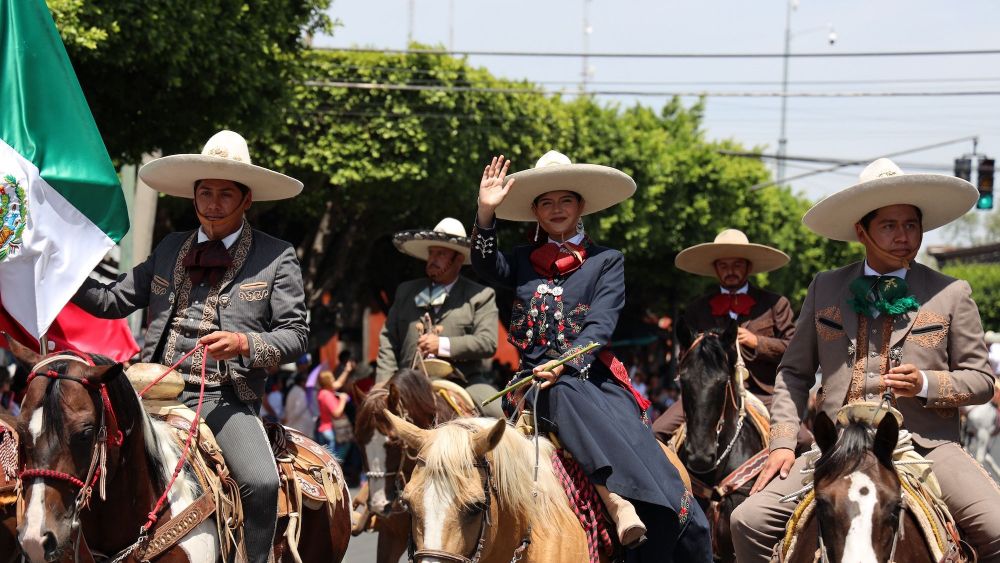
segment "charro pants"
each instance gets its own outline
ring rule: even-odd
[[[932,449],[916,448],[917,452],[934,462],[934,472],[940,484],[945,502],[967,540],[977,550],[981,563],[1000,563],[1000,488],[970,456],[956,443],[948,443]],[[802,487],[802,475],[800,471],[804,465],[804,458],[799,456],[786,479],[775,478],[761,491],[751,496],[734,511],[731,518],[731,526],[737,561],[741,563],[769,562],[774,547],[783,535],[785,526],[797,506],[795,502],[779,503],[781,497],[794,492]]]
[[[201,412],[202,417],[215,436],[220,446],[228,468],[239,486],[244,514],[244,534],[248,563],[267,563],[271,549],[276,525],[279,478],[269,442],[260,419],[257,414],[260,404],[251,405],[242,401],[230,385],[206,390]],[[197,386],[187,385],[180,398],[183,403],[193,410],[197,407],[199,391]]]

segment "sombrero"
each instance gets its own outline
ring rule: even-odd
[[[254,201],[264,201],[286,199],[296,196],[302,191],[303,185],[300,181],[280,173],[252,164],[246,141],[240,134],[224,129],[212,136],[205,145],[201,154],[181,154],[162,157],[143,165],[138,172],[141,180],[155,190],[169,195],[193,199],[195,181],[206,179],[222,179],[240,183],[250,188]]]
[[[769,272],[781,268],[789,262],[790,258],[784,252],[765,245],[750,243],[744,233],[736,229],[726,229],[717,235],[713,243],[702,243],[683,250],[675,257],[675,264],[677,268],[687,272],[703,276],[716,277],[715,262],[720,259],[731,258],[743,258],[751,262],[750,274]]]
[[[579,193],[585,202],[584,215],[604,210],[631,197],[636,189],[635,181],[628,175],[614,168],[592,164],[573,164],[567,156],[555,151],[550,151],[540,158],[534,168],[512,174],[509,178],[516,181],[503,201],[495,210],[496,218],[515,221],[536,221],[530,207],[536,198],[545,193],[558,190],[566,190]]]
[[[918,174],[906,174],[893,162],[885,157],[873,162],[862,171],[858,183],[831,195],[814,205],[803,217],[803,224],[816,233],[830,239],[850,242],[857,240],[854,225],[870,212],[886,206],[901,204],[913,205],[921,210],[923,231],[929,231],[947,224],[965,214],[975,203],[978,197],[978,190],[967,181],[947,175],[922,173]]]
[[[393,243],[399,251],[414,257],[424,260],[428,259],[430,247],[435,246],[448,248],[460,253],[465,257],[464,264],[470,264],[471,242],[462,223],[456,219],[448,217],[443,219],[431,230],[410,230],[396,233],[393,238]]]

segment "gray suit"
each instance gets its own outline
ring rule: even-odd
[[[204,304],[205,313],[198,329],[198,337],[208,333],[215,324],[222,330],[247,334],[250,350],[249,355],[224,362],[222,374],[209,374],[210,383],[232,383],[242,400],[250,402],[258,401],[263,395],[266,376],[265,368],[298,358],[306,351],[308,334],[301,272],[293,246],[247,225],[230,250],[234,264],[227,270],[219,287],[210,290]],[[121,318],[141,308],[148,308],[145,341],[141,356],[143,361],[171,364],[190,350],[178,350],[176,331],[171,330],[170,323],[191,305],[191,281],[181,261],[196,239],[197,231],[168,234],[146,260],[107,286],[88,278],[73,299],[74,303],[95,316],[102,318]],[[194,357],[190,372],[183,374],[188,383],[197,383],[202,360],[200,351]],[[211,370],[216,364],[210,361]]]
[[[434,324],[441,327],[441,336],[450,338],[450,355],[446,358],[469,379],[467,389],[476,401],[480,402],[490,394],[484,376],[490,373],[492,356],[496,353],[498,337],[498,314],[493,289],[459,276],[443,304],[433,315]],[[381,333],[376,375],[376,382],[385,382],[399,369],[412,366],[417,350],[418,336],[416,326],[426,309],[416,306],[415,297],[430,285],[430,280],[423,278],[400,284]],[[484,413],[501,418],[498,402],[493,402],[497,407]]]
[[[267,563],[275,528],[279,480],[270,447],[257,413],[267,377],[266,368],[300,356],[306,351],[308,330],[301,273],[293,246],[244,224],[243,229],[228,251],[233,261],[216,285],[194,285],[182,261],[197,240],[197,231],[169,234],[145,261],[106,286],[88,278],[72,301],[93,315],[104,318],[121,318],[141,308],[148,308],[142,360],[172,365],[197,344],[197,339],[216,330],[247,334],[249,355],[222,362],[209,361],[207,366],[201,350],[182,363],[180,371],[187,384],[180,400],[193,409],[199,401],[199,378],[204,364],[207,384],[201,415],[218,440],[228,466],[239,486],[244,512],[244,536],[249,562]]]

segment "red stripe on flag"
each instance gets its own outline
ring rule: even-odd
[[[133,357],[139,350],[125,319],[100,319],[91,315],[70,302],[61,311],[47,333],[47,339],[55,344],[53,351],[64,350],[75,350],[104,355],[118,361],[124,361]],[[0,331],[9,334],[20,343],[35,350],[39,350],[38,341],[32,337],[0,306]],[[6,341],[0,341],[0,346],[7,348]]]

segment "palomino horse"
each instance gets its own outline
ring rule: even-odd
[[[853,421],[845,427],[839,437],[836,427],[827,415],[820,412],[814,422],[815,439],[822,453],[816,464],[814,474],[815,510],[813,518],[820,532],[817,541],[822,561],[930,562],[935,560],[923,539],[923,532],[911,512],[905,509],[900,480],[893,462],[893,454],[898,442],[899,425],[894,415],[885,414],[873,436],[868,424]],[[809,549],[798,550],[803,561],[814,561],[814,555]]]
[[[410,515],[400,506],[399,497],[414,468],[414,460],[405,454],[405,449],[395,436],[384,412],[388,410],[421,428],[430,428],[436,424],[456,417],[456,411],[434,391],[428,377],[416,370],[405,369],[399,371],[383,385],[375,386],[368,395],[359,397],[360,406],[355,421],[355,436],[362,450],[368,479],[366,499],[363,490],[355,504],[364,502],[369,513],[376,516],[375,529],[378,533],[377,563],[396,563],[406,549],[410,532]]]
[[[539,437],[537,456],[534,442],[515,431],[507,431],[506,421],[491,419],[459,419],[425,430],[387,412],[395,432],[408,448],[418,453],[419,462],[404,490],[403,499],[408,506],[413,520],[413,559],[417,561],[439,561],[485,563],[507,563],[511,561],[546,563],[578,563],[588,560],[587,536],[579,520],[572,510],[550,462],[554,445]],[[536,480],[534,476],[535,459],[539,460]]]
[[[730,517],[734,509],[746,499],[767,455],[765,439],[746,413],[745,391],[734,370],[737,360],[735,324],[724,331],[713,329],[698,336],[693,342],[684,344],[687,351],[682,358],[678,370],[686,422],[685,438],[679,452],[682,462],[691,475],[694,493],[705,512],[712,527],[714,554],[720,561],[736,561],[730,530]]]
[[[131,384],[123,374],[123,366],[107,358],[80,353],[69,353],[43,357],[8,339],[16,358],[32,369],[18,424],[21,441],[21,479],[25,512],[18,526],[20,544],[32,563],[60,561],[93,561],[99,558],[118,559],[129,562],[150,556],[148,549],[155,541],[157,528],[154,524],[149,535],[154,540],[147,545],[139,527],[152,522],[150,515],[171,479],[182,454],[169,426],[148,416]],[[304,510],[300,517],[303,540],[299,552],[302,561],[340,561],[346,549],[350,518],[346,505],[333,516],[323,507],[316,511]],[[186,526],[175,543],[154,559],[159,562],[216,563],[222,552],[215,517],[211,514],[197,525]],[[175,516],[181,526],[189,518],[196,523],[200,515],[186,509],[206,510],[202,503],[203,489],[190,464],[186,462],[165,498],[169,504],[155,515],[158,523],[171,530],[168,516]],[[276,561],[294,561],[283,534],[275,538]]]

